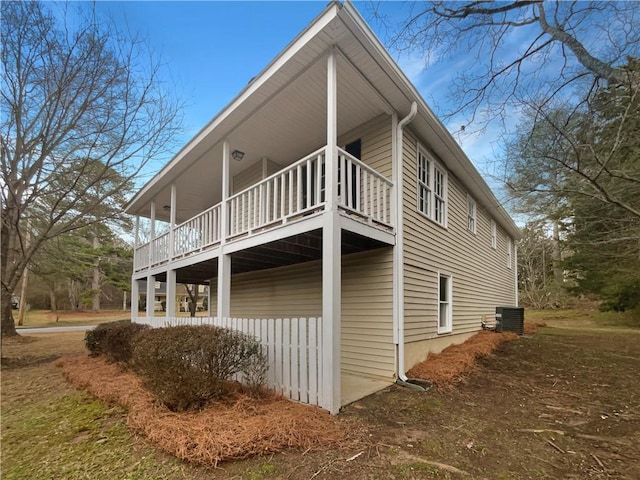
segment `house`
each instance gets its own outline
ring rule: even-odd
[[[463,341],[480,329],[482,320],[495,314],[495,306],[517,304],[515,240],[519,239],[519,230],[459,146],[381,44],[351,3],[332,3],[182,149],[126,206],[128,214],[151,219],[152,241],[136,245],[132,283],[132,320],[158,324],[149,305],[145,317],[137,315],[137,298],[143,281],[150,299],[156,281],[167,283],[166,324],[176,324],[175,283],[210,284],[210,316],[205,322],[241,329],[259,337],[270,357],[269,384],[289,397],[337,412],[341,406],[406,377],[405,372],[429,353]],[[155,236],[159,222],[169,223],[165,233]]]
[[[177,284],[175,290],[175,297],[174,304],[177,308],[177,312],[189,312],[190,308],[191,298],[187,289],[190,288],[192,295],[196,296],[196,288],[197,288],[196,311],[203,312],[207,310],[208,306],[207,302],[209,297],[208,289],[208,285],[188,286],[184,284]],[[155,281],[153,300],[153,307],[154,311],[166,311],[167,301],[167,284],[163,282]],[[141,306],[139,299],[139,308],[143,305],[146,310],[146,279],[139,282],[138,288],[143,290],[145,299]]]

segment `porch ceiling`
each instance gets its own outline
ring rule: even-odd
[[[244,250],[231,254],[231,262],[232,274],[236,274],[279,267],[322,259],[322,231],[318,229]],[[205,284],[212,278],[217,277],[218,261],[217,257],[209,260],[176,270],[176,283],[188,283]],[[346,230],[342,230],[342,239],[341,254],[344,255],[384,247],[388,245],[370,238],[362,236]],[[155,275],[156,281],[166,282],[166,272],[162,272]]]
[[[234,176],[265,156],[282,167],[290,164],[326,144],[326,53],[335,46],[337,54],[338,135],[341,135],[382,114],[390,114],[395,110],[408,111],[410,102],[389,79],[382,66],[364,52],[359,41],[336,13],[341,9],[334,3],[277,58],[198,134],[149,182],[141,189],[128,206],[127,212],[144,217],[150,217],[150,202],[156,198],[156,219],[169,221],[169,211],[161,207],[170,204],[171,183],[176,184],[177,200],[176,218],[179,224],[221,200],[222,146],[224,139],[228,139],[231,151],[237,149],[245,153],[243,161],[230,161],[230,175]],[[393,105],[384,98],[402,99],[402,105]],[[390,86],[397,91],[393,94],[379,90]],[[376,83],[385,78],[380,86]]]
[[[218,258],[214,258],[202,262],[191,265],[185,268],[176,269],[176,283],[197,284],[207,284],[210,279],[217,277],[218,265]],[[166,282],[166,272],[163,271],[155,275],[155,281]]]
[[[238,149],[246,154],[241,161],[230,160],[230,176],[235,176],[265,156],[283,168],[326,144],[326,65],[325,56],[321,56],[298,75],[271,95],[266,101],[247,112],[246,119],[227,135],[231,151]],[[177,194],[177,223],[185,221],[221,200],[222,138],[214,144],[215,138],[207,150],[202,152],[174,181]],[[344,57],[339,55],[337,60],[338,70],[338,134],[343,134],[382,114],[390,113],[390,109],[373,89]],[[169,184],[156,192],[156,219],[169,221],[169,210],[161,208],[171,203],[170,188]],[[150,207],[146,202],[135,205],[139,208],[130,212],[149,217]]]

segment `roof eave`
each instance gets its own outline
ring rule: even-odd
[[[334,0],[329,3],[322,12],[315,17],[304,30],[299,33],[267,66],[246,85],[243,89],[186,144],[181,148],[171,161],[166,164],[163,168],[138,191],[126,205],[124,209],[125,213],[130,213],[138,203],[146,201],[145,198],[193,149],[199,143],[214,131],[235,109],[261,86],[289,59],[306,44],[308,40],[314,36],[336,17],[342,5]]]

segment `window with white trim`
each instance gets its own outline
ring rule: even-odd
[[[438,333],[450,333],[452,330],[452,276],[447,274],[439,273],[438,276]]]
[[[477,222],[477,205],[474,199],[469,195],[467,195],[467,226],[468,230],[475,234],[476,234]]]
[[[512,249],[513,251],[512,239],[509,237],[507,237],[507,268],[511,269],[512,267]]]
[[[495,220],[491,220],[491,246],[494,250],[497,249],[497,226]]]
[[[447,175],[446,170],[435,161],[424,149],[421,145],[418,145],[417,180],[418,180],[417,205],[418,210],[426,216],[442,226],[446,226],[447,204]]]

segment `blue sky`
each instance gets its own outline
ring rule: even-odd
[[[184,113],[184,137],[178,140],[178,148],[188,141],[256,75],[326,7],[326,1],[238,1],[232,2],[204,1],[97,1],[95,10],[101,15],[109,16],[120,28],[146,37],[152,49],[166,63],[167,81],[174,84],[178,94],[188,103]],[[464,59],[437,65],[425,71],[423,58],[418,55],[399,57],[392,51],[400,65],[433,109],[438,114],[446,109],[446,84],[453,79],[457,68],[466,67],[459,62],[468,63]],[[484,134],[459,139],[464,150],[480,170],[485,170],[486,161],[494,156],[495,143],[500,133],[497,128],[487,130]],[[402,2],[381,2],[376,6],[394,22],[405,18]],[[354,2],[357,7],[385,44],[385,32],[379,31],[379,24],[371,19],[370,2]],[[152,162],[149,166],[149,176],[157,172],[168,159]],[[450,130],[458,130],[461,122],[452,122]]]

